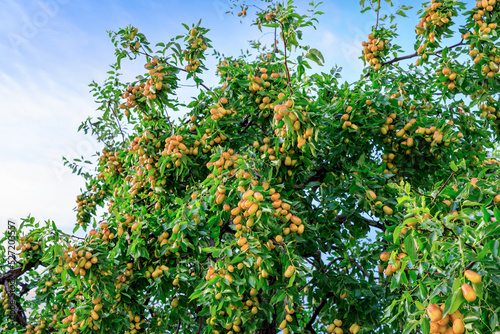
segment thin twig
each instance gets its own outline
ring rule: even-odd
[[[244,133],[253,123],[250,119],[250,122],[249,119],[251,115],[250,114],[246,114],[248,115],[245,115],[240,123],[239,122],[240,127],[246,124],[246,126],[238,133],[240,134]]]
[[[114,116],[116,120],[118,127],[119,130],[121,134],[122,138],[122,143],[125,144],[125,137],[120,124],[119,119],[115,111],[115,108],[111,108],[111,101],[108,101],[108,109],[111,109]]]
[[[179,67],[167,62],[164,63],[169,66],[177,69],[184,72],[189,73],[187,70]],[[213,91],[209,88],[202,82],[200,82],[199,85],[200,85],[208,91],[213,94]]]
[[[180,329],[181,324],[181,320],[179,317],[177,329],[175,333],[176,334],[178,334]]]
[[[382,1],[378,0],[378,2],[376,12],[376,21],[375,30],[377,30],[378,29],[379,21],[380,4],[380,2]]]
[[[343,259],[344,257],[342,256],[338,256],[340,257],[335,258],[328,263],[325,268],[321,270],[322,272],[326,273],[331,266],[336,262]],[[311,284],[315,279],[317,277],[313,277],[310,281],[303,286],[301,287],[299,291],[301,291]]]
[[[456,240],[460,240],[459,236],[450,228],[447,227],[443,224],[442,224],[444,229],[452,233],[452,235],[442,235],[445,236],[452,237],[456,239]],[[464,241],[464,245],[465,245],[471,249],[477,254],[477,251],[474,246]]]
[[[77,239],[81,240],[85,240],[85,238],[79,237],[74,235],[70,235],[63,233],[61,234],[63,234],[68,237]],[[55,235],[55,233],[53,232],[49,233],[52,235]],[[62,232],[58,232],[60,233]]]
[[[170,117],[167,110],[164,108],[164,112],[166,113],[166,117],[170,126],[171,129],[173,129],[173,125],[171,121]]]
[[[441,187],[437,194],[436,194],[435,198],[437,198],[449,181],[450,180],[453,175],[454,177],[455,171],[453,171],[449,176],[445,182]]]
[[[19,293],[20,298],[21,297],[28,292],[32,288],[30,288],[28,283],[24,283],[22,282],[18,284],[22,287]]]
[[[383,223],[375,221],[375,220],[368,219],[361,216],[355,216],[365,222],[370,226],[377,228],[383,231],[387,230],[386,229],[385,225]],[[346,214],[340,214],[342,215],[337,215],[336,219],[342,221],[346,221],[348,217],[347,216]]]
[[[423,272],[430,275],[445,274],[441,272],[436,272],[422,271]],[[412,271],[418,271],[418,269],[416,268],[405,268],[405,270]]]
[[[394,59],[388,61],[381,64],[381,67],[392,64],[399,61],[413,58],[419,56],[419,55],[418,51],[414,53],[409,55],[393,58]],[[462,39],[460,42],[446,48],[451,49],[465,44]],[[442,49],[437,51],[436,51],[430,55],[436,55],[443,52],[445,48]],[[365,75],[364,77],[368,77],[371,71],[368,71]]]
[[[282,37],[284,44],[284,64],[286,69],[287,75],[288,84],[291,94],[293,94],[293,91],[291,85],[291,80],[290,73],[288,68],[287,59],[287,44],[286,39],[284,35],[284,28],[282,23],[280,21],[280,25],[282,33]]]
[[[263,178],[262,175],[259,174],[256,169],[254,169],[254,173],[261,179]]]
[[[477,261],[473,261],[468,265],[467,266],[465,269],[465,270],[469,270],[476,262]]]
[[[416,51],[415,53],[410,55],[399,57],[397,57],[387,62],[383,63],[382,62],[382,66],[389,65],[393,63],[397,62],[401,60],[409,59],[415,57],[419,55]],[[448,47],[447,48],[450,49],[463,45],[465,45],[463,42],[463,38],[460,42]],[[446,48],[444,48],[443,48],[431,54],[432,55],[436,55],[443,52]]]
[[[317,317],[321,311],[325,306],[327,302],[330,297],[334,296],[334,292],[330,292],[326,294],[325,298],[323,298],[318,306],[315,310],[310,319],[307,323],[305,327],[305,329],[310,331],[312,333],[316,333],[312,325],[315,321]]]
[[[423,194],[421,193],[413,187],[411,187],[411,191],[412,190],[418,194],[418,195],[431,198],[432,199],[433,199],[435,198],[429,195]]]
[[[435,196],[427,195],[420,192],[413,187],[411,187],[411,191],[412,190],[418,194],[418,195],[430,198],[433,200],[435,200],[439,195],[447,184],[451,178],[455,173],[455,171],[453,171],[449,176],[442,186],[440,188],[438,192]]]
[[[325,268],[325,272],[327,270],[336,262],[343,259],[344,257],[342,256],[338,256],[340,257],[335,258],[329,262]]]
[[[197,331],[196,334],[200,334],[201,332],[203,322],[203,318],[200,316],[199,315],[200,320],[199,322],[199,326]]]
[[[277,27],[275,27],[274,34],[274,53],[277,53],[278,52],[277,43],[276,45],[277,41]]]
[[[356,262],[353,258],[349,257],[349,261],[355,264],[358,269],[363,273],[365,277],[370,278],[370,276],[368,274],[360,264]]]
[[[307,258],[306,257],[306,261],[313,266],[318,269],[318,268],[314,263],[314,262],[310,260]]]
[[[151,207],[155,206],[158,201],[156,201],[146,207],[146,210],[150,209]]]

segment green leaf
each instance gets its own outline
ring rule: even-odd
[[[311,48],[305,56],[307,58],[314,61],[315,62],[320,66],[323,66],[324,60],[324,58],[322,54],[319,50],[312,48]]]
[[[294,273],[290,279],[289,284],[288,282],[287,288],[289,288],[293,286],[295,280],[296,274],[296,272],[294,272]]]
[[[429,319],[425,318],[427,317],[422,317],[421,322],[421,324],[422,334],[429,334],[430,330],[430,324]]]
[[[458,169],[454,161],[451,161],[450,166],[451,169],[456,172],[457,170],[458,172]]]
[[[418,309],[418,310],[422,311],[425,310],[425,306],[419,301],[417,300],[416,299],[415,304]]]
[[[399,244],[399,235],[402,228],[400,227],[402,226],[397,226],[394,231],[393,234],[393,241],[395,244]]]
[[[491,330],[496,329],[498,322],[498,317],[497,312],[492,312],[489,323]]]
[[[427,287],[424,283],[420,282],[419,285],[419,289],[423,299],[427,299],[428,295],[428,292]]]
[[[399,10],[395,13],[398,15],[402,16],[403,17],[407,17],[406,13],[403,12],[405,11]]]
[[[453,293],[461,287],[462,281],[460,278],[458,278],[454,280],[452,287],[452,293]]]
[[[476,293],[477,297],[481,299],[483,298],[484,289],[483,291],[484,286],[484,282],[479,282],[481,283],[472,283],[473,288]]]
[[[66,284],[67,280],[67,269],[64,269],[61,274],[61,280],[63,284]]]
[[[408,334],[418,325],[418,321],[416,320],[412,320],[408,322],[407,323],[402,334]]]
[[[286,295],[285,291],[281,290],[281,291],[273,295],[273,297],[271,299],[270,304],[273,305],[277,303],[278,303],[284,299]]]
[[[413,235],[413,231],[409,231],[406,235],[404,242],[405,248],[405,250],[409,256],[413,264],[417,259],[416,245],[416,241]]]
[[[460,305],[461,306],[465,299],[463,295],[461,287],[455,291],[456,292],[446,300],[444,309],[443,316],[445,316],[454,312],[459,309]]]
[[[500,209],[499,211],[497,207],[494,207],[493,212],[495,217],[498,222],[500,222]]]

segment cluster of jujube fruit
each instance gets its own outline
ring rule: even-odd
[[[207,39],[203,36],[202,32],[196,28],[191,29],[189,39],[188,37],[189,49],[184,51],[184,59],[190,63],[185,66],[185,70],[189,72],[196,71],[201,64],[200,60],[203,56],[203,52],[207,49]]]
[[[388,53],[389,45],[389,40],[377,37],[374,33],[368,34],[368,41],[362,42],[363,49],[364,61],[368,63],[374,70],[378,70],[382,67],[383,63],[383,57]]]
[[[451,1],[444,1],[432,0],[430,5],[425,9],[424,14],[420,21],[417,25],[415,30],[420,39],[420,44],[417,50],[417,54],[422,54],[422,59],[427,59],[427,52],[432,52],[438,45],[437,39],[451,26],[452,22],[450,18],[454,15],[453,10],[453,4],[448,3]],[[422,62],[419,58],[417,65]]]
[[[427,314],[431,320],[430,327],[430,333],[460,334],[465,333],[465,326],[462,314],[458,310],[450,314],[443,316],[443,312],[445,308],[445,304],[440,305],[436,304],[430,304],[427,308]],[[474,302],[477,297],[476,293],[469,283],[463,283],[461,288],[464,298],[469,302]],[[463,275],[472,282],[476,284],[480,283],[482,279],[480,275],[471,270],[466,270]]]
[[[458,73],[453,71],[453,70],[446,66],[444,67],[435,73],[439,76],[439,79],[442,79],[441,84],[445,87],[446,87],[450,90],[452,90],[456,88],[455,79],[456,81]],[[442,78],[445,77],[446,79]]]

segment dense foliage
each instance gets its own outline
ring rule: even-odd
[[[217,53],[219,85],[209,88],[200,77],[212,47],[206,27],[186,25],[186,34],[154,46],[133,26],[109,34],[116,48],[116,60],[105,83],[90,85],[102,115],[85,121],[80,129],[95,136],[103,145],[93,172],[85,172],[84,164],[68,162],[70,167],[85,178],[87,186],[77,200],[77,229],[86,231],[84,238],[64,234],[51,221],[43,225],[28,217],[17,233],[21,266],[0,274],[3,306],[1,324],[5,333],[278,333],[456,333],[490,333],[499,332],[500,290],[500,184],[494,150],[499,131],[500,46],[498,42],[500,2],[485,0],[474,3],[451,0],[411,3],[422,7],[417,16],[409,15],[405,22],[415,26],[415,53],[405,53],[397,43],[399,36],[392,16],[378,16],[381,6],[391,6],[391,1],[361,0],[362,7],[377,12],[377,22],[363,44],[364,73],[355,83],[343,83],[337,70],[315,74],[309,64],[324,62],[320,51],[303,44],[301,32],[314,26],[320,13],[314,3],[306,16],[298,13],[293,3],[264,2],[261,8],[234,3],[232,9],[258,29],[277,33],[276,43],[268,46],[252,41],[253,52],[226,57]],[[119,73],[127,60],[144,63],[147,71],[132,82],[122,82]],[[199,93],[186,107],[176,99],[183,79],[199,86]],[[182,108],[187,114],[177,122],[168,115]],[[403,18],[416,11],[404,5],[396,11]]]

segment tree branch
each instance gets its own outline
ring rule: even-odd
[[[19,283],[19,284],[22,288],[19,293],[20,298],[21,297],[28,292],[29,292],[30,288],[28,283],[21,283],[23,282]]]
[[[370,278],[370,276],[368,274],[360,264],[355,261],[352,257],[349,257],[349,261],[353,263],[364,275],[365,277]]]
[[[340,257],[335,258],[329,262],[325,268],[325,272],[326,271],[336,262],[343,259],[344,257],[342,256],[338,256]]]
[[[441,272],[437,272],[421,271],[424,273],[431,275],[436,275],[440,274],[443,275],[445,274]],[[418,271],[418,269],[416,268],[405,268],[405,270],[410,271]]]
[[[6,281],[12,281],[16,279],[27,271],[39,265],[39,261],[35,261],[37,262],[29,262],[23,266],[9,270],[9,271],[1,275],[0,276],[0,285],[5,284]]]
[[[429,195],[423,194],[417,190],[413,187],[411,187],[411,191],[412,190],[416,193],[421,196],[428,197],[432,199],[433,199],[435,198]]]
[[[176,334],[178,334],[181,326],[181,320],[179,317],[177,329],[175,333]]]
[[[410,59],[418,56],[420,55],[416,52],[414,53],[409,55],[397,57],[390,60],[381,64],[381,67],[395,63],[400,61],[403,60]],[[446,48],[451,49],[465,44],[462,39],[460,42]],[[434,52],[432,55],[438,55],[438,54],[443,52],[445,48],[442,49]],[[370,73],[370,71],[368,71],[364,77],[368,77]]]
[[[437,198],[449,181],[454,174],[455,176],[455,171],[453,171],[449,176],[445,182],[441,187],[437,194],[436,194],[435,198]]]
[[[251,115],[250,114],[246,114],[248,115],[245,115],[240,123],[239,122],[240,127],[246,124],[245,127],[238,133],[240,134],[244,133],[253,123],[253,121],[249,120],[249,119]]]
[[[447,227],[443,224],[442,223],[444,230],[451,232],[452,235],[444,235],[442,236],[446,236],[454,238],[457,240],[461,239],[459,237],[451,228]],[[474,246],[464,241],[464,245],[465,245],[475,252],[477,255],[477,251]]]
[[[277,28],[275,28],[274,33],[274,49],[273,53],[277,53],[278,51],[277,44],[276,46],[277,40]]]
[[[465,269],[465,270],[469,270],[476,262],[477,261],[473,261],[468,265],[467,266]]]
[[[22,307],[18,300],[11,289],[10,285],[11,281],[7,281],[4,285],[6,293],[8,297],[10,307],[13,313],[14,313],[15,319],[20,325],[24,326],[28,325],[27,324],[26,316]]]
[[[200,334],[201,332],[203,321],[203,319],[200,315],[199,318],[199,326],[197,331],[196,334]]]
[[[114,116],[116,120],[118,127],[119,130],[121,134],[122,138],[122,143],[125,144],[125,137],[120,124],[119,121],[119,119],[116,113],[115,108],[111,108],[111,101],[108,101],[108,109],[111,109]]]
[[[376,12],[376,21],[375,30],[377,30],[378,29],[379,21],[380,3],[382,2],[379,0],[378,0]]]
[[[389,61],[382,64],[382,66],[388,65],[392,64],[401,60],[409,59],[415,57],[419,55],[416,51],[415,53],[410,55],[399,57],[397,57]],[[434,52],[433,55],[436,55],[443,52],[446,48],[451,49],[462,45],[466,45],[463,42],[463,38],[460,42],[453,45],[439,50]]]

